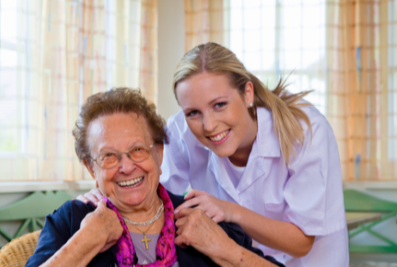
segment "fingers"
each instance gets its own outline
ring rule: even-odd
[[[218,224],[220,222],[224,221],[224,219],[222,215],[218,214],[216,215],[215,216],[211,218],[214,222]]]
[[[89,202],[93,203],[96,207],[98,205],[99,199],[100,201],[103,197],[102,193],[97,189],[93,189],[89,192],[84,194],[84,197],[89,200]]]
[[[179,219],[187,216],[195,211],[195,209],[191,208],[182,208],[184,209],[180,209],[179,212],[175,213],[175,219],[177,220]]]
[[[188,218],[185,217],[181,218],[177,220],[176,219],[175,226],[177,229],[177,230],[176,234],[180,234],[177,232],[180,232],[185,224],[186,224],[187,220],[187,219]]]
[[[107,208],[107,204],[102,198],[98,203],[97,207],[100,208]]]
[[[91,194],[92,192],[93,194],[97,199],[98,201],[102,199],[103,199],[103,195],[101,191],[98,189],[95,188],[91,190]]]
[[[177,236],[174,240],[175,245],[176,245],[184,249],[186,249],[188,247],[185,243],[184,245],[183,237],[179,236]]]
[[[192,198],[194,199],[190,199],[186,201],[175,209],[174,214],[177,214],[180,210],[188,208],[191,208],[200,204],[201,203],[201,199],[199,198]]]
[[[198,190],[192,189],[194,190],[192,190],[189,192],[188,193],[184,198],[185,200],[187,199],[191,199],[191,198],[207,194],[206,192]]]
[[[82,195],[78,195],[80,196],[77,196],[76,200],[78,200],[85,203],[86,204],[90,201],[85,197]]]

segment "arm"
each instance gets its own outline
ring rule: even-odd
[[[293,224],[288,222],[280,221],[265,217],[246,208],[234,203],[229,203],[234,212],[231,220],[242,227],[245,232],[250,236],[254,236],[258,242],[266,246],[285,252],[294,257],[303,257],[310,251],[313,245],[315,237],[306,235],[300,228]]]
[[[81,214],[72,212],[71,203],[67,203],[52,215],[47,217],[46,223],[39,238],[35,253],[30,257],[26,266],[85,266],[100,252],[106,250],[116,243],[122,232],[122,228],[116,214],[111,210],[107,208],[105,202],[101,201],[98,207],[94,212],[90,213],[82,220],[80,229],[74,234],[72,217],[74,216],[77,218],[86,214],[87,210]]]
[[[315,237],[325,235],[330,231],[325,222],[329,222],[328,227],[345,224],[343,217],[337,215],[344,212],[341,177],[337,146],[332,130],[326,120],[319,116],[312,124],[313,138],[308,131],[305,144],[300,151],[297,157],[292,159],[288,167],[289,177],[282,192],[286,205],[281,222],[261,215],[239,205],[221,200],[200,191],[192,191],[186,197],[187,201],[176,209],[176,213],[181,208],[196,206],[205,211],[207,215],[217,221],[233,222],[239,224],[245,232],[264,245],[287,253],[295,257],[305,256],[311,250]],[[326,198],[330,199],[332,197],[336,198],[332,201],[326,201]]]
[[[237,204],[219,199],[211,195],[201,191],[193,190],[185,198],[190,200],[185,202],[176,209],[174,213],[178,213],[183,209],[194,206],[204,211],[211,218],[216,222],[224,221],[238,224],[249,236],[254,237],[259,243],[277,250],[283,251],[294,257],[301,257],[306,255],[310,250],[314,242],[314,236],[305,235],[300,228],[291,223],[275,220],[261,215]]]
[[[225,231],[207,216],[206,216],[204,212],[198,209],[187,208],[180,211],[175,217],[177,220],[175,224],[177,228],[177,236],[174,243],[180,246],[191,246],[202,253],[206,255],[219,265],[222,266],[276,266],[276,265],[245,248],[239,245],[227,235]]]
[[[105,241],[105,237],[101,235],[93,235],[87,227],[81,229],[63,246],[50,258],[46,262],[39,266],[46,267],[54,266],[63,267],[71,266],[82,267],[87,266],[90,261],[97,255],[104,246]]]

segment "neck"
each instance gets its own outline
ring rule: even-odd
[[[236,166],[242,167],[247,165],[248,161],[253,145],[253,144],[256,139],[257,131],[258,131],[257,120],[255,119],[251,119],[249,123],[249,127],[246,135],[244,139],[233,155],[229,157],[229,159],[232,164]]]
[[[118,206],[117,208],[120,214],[124,217],[132,221],[139,222],[144,222],[153,218],[156,214],[158,210],[161,205],[161,202],[159,198],[156,193],[155,197],[150,200],[145,202],[144,205],[134,206],[130,206],[119,208]]]

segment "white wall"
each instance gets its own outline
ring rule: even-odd
[[[160,0],[158,3],[158,100],[157,104],[159,113],[163,118],[168,119],[173,114],[179,111],[180,109],[174,97],[172,88],[173,74],[177,65],[184,54],[185,44],[184,0]]]

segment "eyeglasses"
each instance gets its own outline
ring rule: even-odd
[[[122,154],[126,154],[129,159],[134,162],[141,162],[148,158],[154,145],[155,144],[153,144],[149,146],[145,144],[138,144],[133,146],[130,150],[123,152],[115,153],[117,152],[104,152],[98,155],[99,156],[95,159],[90,159],[95,162],[102,168],[107,169],[115,167],[121,160],[121,158]]]

